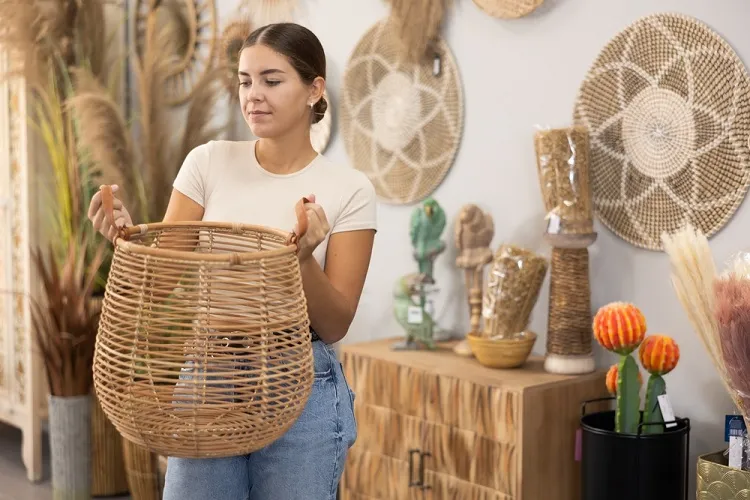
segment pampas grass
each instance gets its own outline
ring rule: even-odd
[[[750,424],[750,281],[744,276],[731,272],[719,278],[715,283],[716,303],[715,314],[717,322],[722,354],[731,385],[737,395],[738,404],[746,423]]]

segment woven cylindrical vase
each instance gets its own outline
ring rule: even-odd
[[[595,368],[592,347],[592,316],[590,300],[589,259],[588,248],[571,248],[553,247],[550,268],[550,279],[547,340],[546,345],[545,370],[552,373],[567,374],[582,374],[592,372]]]
[[[53,500],[91,500],[91,399],[90,395],[67,397],[61,397],[50,395],[48,399],[49,426],[52,478]]]

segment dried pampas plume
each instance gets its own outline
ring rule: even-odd
[[[238,79],[237,75],[239,59],[239,52],[245,40],[252,33],[252,25],[248,19],[237,19],[226,26],[222,34],[222,49],[220,54],[221,60],[220,64],[224,71],[225,77],[225,86],[232,100],[238,99]]]
[[[386,0],[391,6],[389,22],[394,29],[402,48],[402,54],[408,62],[417,63],[422,62],[426,56],[429,56],[429,51],[434,42],[438,39],[441,26],[447,12],[452,4],[452,0]]]
[[[140,221],[144,215],[147,204],[145,189],[137,164],[129,130],[119,106],[109,93],[89,70],[82,68],[75,68],[72,73],[75,82],[73,95],[67,100],[66,105],[78,122],[80,145],[89,155],[100,172],[100,183],[117,184],[126,188],[119,193],[129,209],[132,217]]]
[[[242,0],[238,10],[241,15],[248,16],[256,26],[261,26],[272,23],[279,22],[291,22],[298,7],[299,0]]]
[[[12,69],[4,75],[8,77],[24,77],[30,86],[37,88],[47,85],[48,68],[47,63],[51,58],[54,49],[48,41],[51,34],[50,23],[41,10],[37,1],[31,0],[0,0],[0,18],[4,24],[0,32],[0,44],[10,53],[12,64]]]
[[[715,284],[716,298],[715,314],[718,326],[722,355],[732,388],[737,393],[739,405],[746,422],[750,423],[750,281],[742,277],[732,273],[717,280]]]
[[[219,93],[218,88],[224,76],[223,68],[213,68],[206,75],[195,87],[188,110],[184,132],[180,147],[177,151],[177,156],[174,160],[172,170],[176,174],[185,158],[192,149],[213,139],[224,130],[225,126],[211,126],[212,114],[216,108]]]

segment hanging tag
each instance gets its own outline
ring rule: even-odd
[[[666,424],[666,428],[674,427],[677,425],[674,421],[675,417],[672,407],[667,394],[662,394],[657,397],[660,408],[663,418],[664,422],[671,422]]]
[[[409,306],[407,313],[407,322],[410,324],[421,324],[423,321],[423,316],[422,309],[417,306]]]
[[[733,431],[735,432],[740,431],[740,433],[744,433],[746,429],[743,417],[740,415],[725,415],[724,441],[728,443],[729,441],[730,435]]]
[[[575,442],[575,450],[574,459],[576,462],[580,462],[582,458],[582,431],[579,427],[576,431]]]
[[[548,219],[547,234],[558,234],[560,230],[560,217],[556,213],[552,212],[548,215]]]
[[[441,59],[439,54],[435,53],[433,61],[433,75],[437,77],[441,74]]]

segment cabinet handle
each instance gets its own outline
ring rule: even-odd
[[[422,485],[419,480],[415,482],[412,479],[414,475],[414,458],[415,454],[420,455],[420,449],[410,449],[409,452],[409,488],[416,486],[420,486]]]
[[[431,457],[431,452],[421,452],[420,455],[420,488],[423,490],[429,489],[432,487],[429,485],[425,485],[425,466],[424,457]]]

